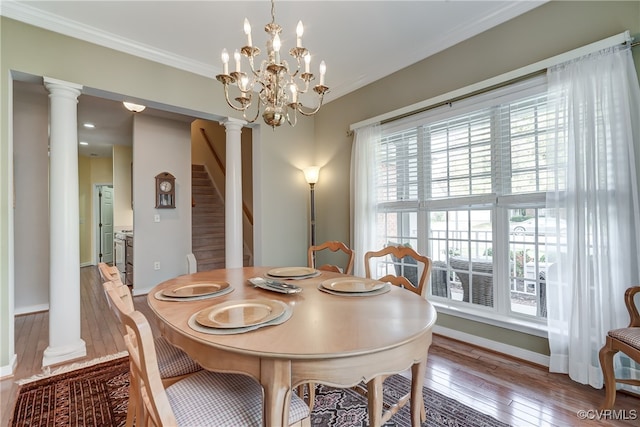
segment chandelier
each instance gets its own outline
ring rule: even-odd
[[[297,39],[296,46],[288,51],[294,60],[291,67],[287,61],[280,58],[281,43],[280,36],[283,27],[275,23],[275,0],[271,0],[271,23],[265,25],[265,31],[270,37],[266,44],[267,58],[262,61],[259,68],[255,69],[254,60],[260,53],[260,49],[252,45],[251,28],[248,19],[244,19],[244,31],[247,37],[247,45],[234,52],[235,70],[229,74],[229,54],[225,48],[222,52],[223,73],[216,76],[217,80],[223,84],[226,101],[231,108],[242,112],[245,120],[254,123],[263,108],[262,116],[266,124],[275,129],[286,121],[293,127],[297,121],[297,112],[307,117],[317,113],[322,105],[324,95],[329,89],[324,83],[326,68],[324,61],[320,63],[319,70],[320,74],[319,83],[312,88],[317,99],[317,107],[304,106],[300,100],[301,96],[309,91],[311,82],[316,78],[309,72],[311,56],[308,50],[302,46],[303,24],[299,21],[296,29]],[[242,71],[241,56],[245,56],[249,63],[250,73]],[[249,108],[253,103],[257,104],[255,116],[251,119],[246,116]],[[233,103],[230,97],[230,86],[238,94]]]

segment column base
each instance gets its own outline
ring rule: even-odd
[[[58,364],[67,361],[81,358],[86,356],[86,345],[84,340],[81,339],[74,343],[69,345],[54,347],[48,346],[44,352],[42,366],[48,366]]]
[[[17,355],[13,354],[8,364],[3,366],[0,366],[0,380],[13,376],[15,372],[17,365]]]

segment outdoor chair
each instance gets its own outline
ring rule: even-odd
[[[308,250],[308,266],[312,268],[317,268],[318,270],[331,271],[347,274],[352,274],[354,262],[354,252],[342,242],[338,241],[327,241],[319,245],[310,246]],[[326,250],[334,253],[340,251],[347,256],[346,269],[333,264],[326,264],[316,267],[315,257],[317,252],[324,251]]]
[[[605,399],[601,409],[612,409],[614,405],[616,396],[616,383],[640,386],[640,379],[617,378],[614,369],[613,359],[616,353],[622,352],[637,363],[640,363],[640,315],[634,300],[635,295],[640,291],[640,286],[635,286],[627,289],[625,293],[625,304],[630,317],[630,322],[627,327],[608,331],[605,344],[601,349],[599,353],[599,359],[604,379],[605,393]]]
[[[493,262],[490,260],[469,260],[465,258],[451,257],[448,263],[455,272],[461,283],[463,290],[463,301],[485,306],[493,307]],[[472,278],[470,281],[470,274]]]

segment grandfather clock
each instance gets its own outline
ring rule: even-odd
[[[175,177],[171,174],[167,172],[162,172],[155,177],[156,204],[155,208],[175,208]]]

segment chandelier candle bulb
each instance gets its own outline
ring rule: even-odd
[[[304,58],[305,64],[305,73],[309,73],[310,67],[311,55],[308,53],[307,53]]]
[[[240,52],[236,49],[234,53],[235,65],[235,71],[239,73],[241,72],[241,59]]]
[[[275,54],[275,62],[278,63],[280,62],[279,52],[281,47],[281,42],[280,38],[278,34],[276,34],[273,41],[273,47]]]
[[[319,69],[320,71],[320,85],[323,86],[324,84],[326,69],[326,65],[324,61],[321,61]]]
[[[221,57],[223,64],[223,74],[227,75],[229,74],[228,67],[229,55],[227,50],[225,49],[223,49],[221,56]]]
[[[296,28],[297,40],[296,46],[300,48],[302,47],[302,36],[304,32],[302,21],[299,21]]]
[[[247,18],[246,17],[244,20],[244,31],[247,36],[248,44],[249,48],[250,47],[252,46],[251,27],[249,22]]]

